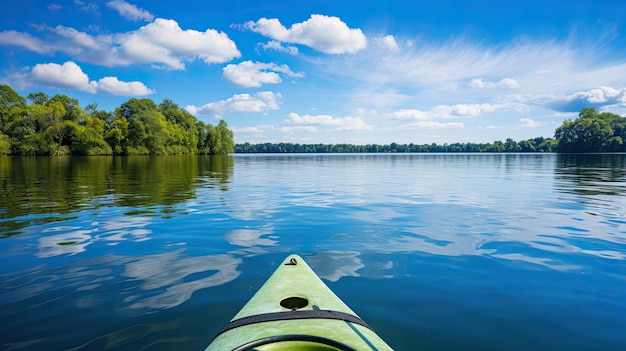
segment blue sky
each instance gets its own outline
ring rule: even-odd
[[[205,122],[216,124],[221,118],[227,121],[238,142],[351,143],[355,144],[487,142],[509,138],[520,140],[541,136],[550,137],[565,118],[574,118],[583,106],[626,115],[626,49],[625,28],[626,0],[593,1],[442,1],[318,1],[314,2],[226,0],[214,1],[37,1],[23,0],[16,2],[3,1],[0,17],[0,83],[8,84],[25,97],[29,92],[61,93],[78,99],[83,107],[94,102],[109,112],[132,97],[148,97],[158,103],[167,97]]]

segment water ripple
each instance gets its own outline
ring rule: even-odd
[[[624,348],[626,272],[626,155],[596,156],[536,155],[362,155],[294,156],[208,158],[153,158],[46,159],[0,160],[3,194],[11,194],[0,198],[0,314],[3,349],[70,349],[74,350],[201,349],[289,252],[300,252],[321,277],[399,348],[413,349],[417,339],[424,349],[462,348],[473,342],[487,349],[499,349],[518,344],[521,349]]]

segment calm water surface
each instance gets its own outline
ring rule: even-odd
[[[288,253],[299,253],[315,271],[389,343],[398,350],[626,350],[626,155],[449,154],[431,155],[334,155],[240,155],[224,157],[192,157],[0,158],[0,350],[201,350],[259,287]]]

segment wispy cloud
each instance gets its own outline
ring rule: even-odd
[[[21,47],[34,52],[41,54],[50,54],[57,50],[54,46],[50,45],[45,41],[39,38],[35,37],[28,33],[19,32],[12,30],[0,32],[0,45],[12,46],[16,46]]]
[[[519,84],[518,76],[527,76],[529,72],[540,70],[561,71],[560,67],[571,65],[576,56],[572,49],[567,44],[549,41],[545,42],[521,41],[494,47],[489,47],[461,37],[442,42],[430,42],[422,40],[413,40],[410,45],[399,45],[397,52],[382,56],[380,51],[374,48],[356,56],[343,56],[327,61],[327,66],[333,73],[350,77],[376,84],[402,85],[412,87],[426,87],[439,86],[470,81],[479,77],[480,81],[474,81],[475,85],[492,80],[496,77],[514,79]],[[503,84],[513,82],[504,80]]]
[[[276,84],[282,81],[278,72],[292,78],[302,78],[305,74],[292,72],[287,65],[279,65],[272,63],[266,63],[247,61],[245,61],[238,64],[230,64],[223,68],[223,74],[225,79],[234,84],[243,87],[260,87],[264,84]]]
[[[622,84],[626,79],[626,59],[608,61],[602,52],[594,49],[598,44],[590,44],[585,41],[572,39],[563,41],[547,40],[519,39],[492,46],[461,37],[443,41],[428,41],[423,39],[395,40],[398,44],[398,51],[385,53],[373,46],[357,55],[331,57],[316,61],[320,70],[358,82],[366,89],[372,87],[387,88],[392,87],[408,95],[424,96],[423,91],[454,91],[475,90],[485,94],[497,94],[502,92],[496,88],[514,88],[521,92],[536,95],[550,93],[567,94],[571,89],[578,90],[588,86],[589,81],[600,81],[609,86]]]
[[[94,2],[86,2],[79,0],[73,0],[74,4],[76,5],[82,10],[86,12],[91,12],[97,14],[99,14],[99,6]]]
[[[65,89],[73,89],[93,93],[103,92],[121,96],[140,96],[152,94],[154,91],[138,81],[128,82],[121,81],[116,77],[105,77],[96,81],[89,78],[75,62],[68,61],[61,65],[55,63],[39,64],[36,65],[26,73],[13,75],[12,77],[17,86],[24,85],[34,85]]]
[[[123,17],[132,21],[142,21],[149,22],[154,19],[154,15],[147,11],[139,8],[135,5],[122,0],[114,0],[106,3],[107,7],[115,10]]]
[[[186,110],[195,115],[212,115],[216,117],[220,117],[227,113],[238,112],[262,112],[279,109],[279,105],[281,101],[282,95],[279,93],[274,93],[270,91],[264,91],[253,94],[237,94],[227,99],[214,102],[208,103],[199,107],[198,106],[190,105],[185,107]]]
[[[586,106],[613,111],[626,108],[626,59],[608,55],[601,44],[574,35],[563,41],[539,39],[528,37],[492,45],[462,37],[441,41],[432,41],[421,38],[394,38],[398,50],[386,50],[381,38],[370,41],[375,43],[356,55],[330,56],[310,60],[322,73],[343,78],[343,83],[351,86],[343,99],[350,104],[365,108],[374,108],[389,119],[413,121],[403,126],[407,128],[457,128],[462,124],[445,125],[449,122],[459,123],[468,118],[485,125],[494,125],[516,130],[535,128],[545,133],[550,123],[542,117],[537,117],[536,113],[547,116],[545,109],[560,112],[575,112]],[[600,87],[589,89],[590,82],[602,83]],[[501,118],[503,122],[494,122],[493,118]]]
[[[278,41],[272,40],[266,43],[259,43],[258,47],[259,47],[265,50],[274,50],[280,52],[287,53],[293,56],[298,55],[299,52],[297,47],[289,45],[284,45],[280,42]]]
[[[360,29],[354,29],[350,28],[338,17],[314,14],[309,19],[303,22],[293,24],[289,29],[282,25],[278,19],[274,18],[270,19],[262,18],[255,22],[250,20],[241,27],[251,31],[259,33],[274,40],[281,42],[305,45],[315,50],[328,54],[337,54],[354,53],[364,49],[367,45],[366,37]]]
[[[388,50],[392,52],[396,52],[400,49],[393,35],[387,35],[380,37],[376,37],[373,39],[376,44],[383,47]]]

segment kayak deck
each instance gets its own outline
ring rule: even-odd
[[[392,350],[366,323],[328,288],[299,255],[289,255],[265,283],[248,302],[218,334],[205,351],[257,350]]]

